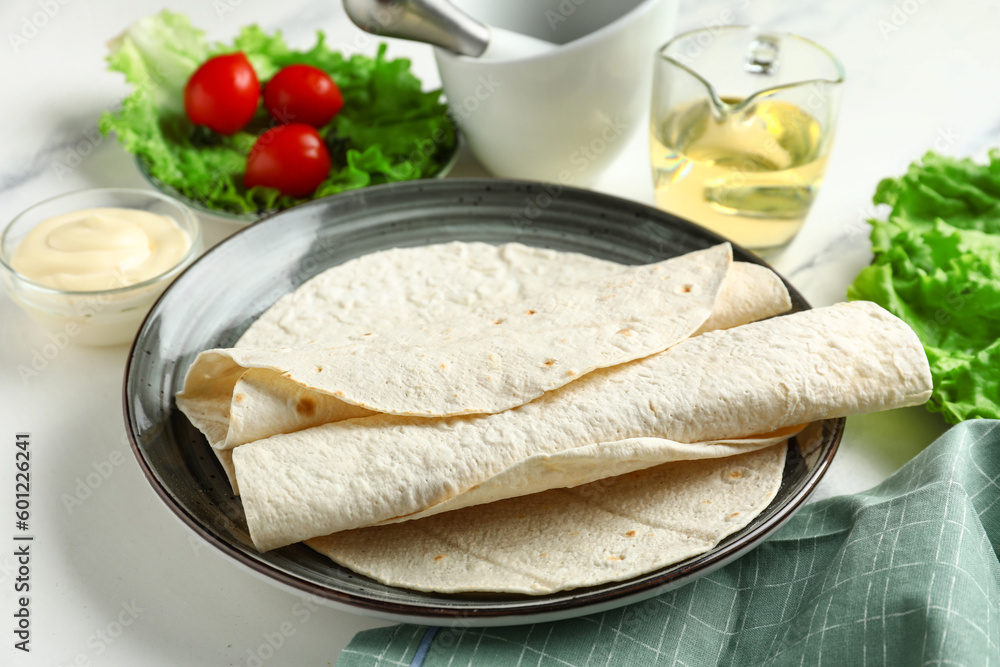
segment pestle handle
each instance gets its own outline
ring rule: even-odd
[[[489,28],[466,14],[446,0],[343,0],[345,9],[351,20],[363,30],[383,36],[407,39],[428,43],[458,54],[477,57],[485,52],[490,41],[491,33]]]

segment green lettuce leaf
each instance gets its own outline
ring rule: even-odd
[[[873,202],[892,206],[886,220],[872,219],[872,242],[875,256],[871,265],[862,270],[848,290],[848,298],[875,301],[907,322],[921,339],[930,362],[935,387],[928,406],[953,424],[968,418],[1000,418],[1000,151],[993,150],[986,165],[928,153],[900,178],[882,180],[876,191]]]
[[[334,167],[310,199],[370,185],[433,176],[455,150],[456,135],[439,90],[424,92],[406,59],[387,60],[384,43],[374,59],[358,54],[349,58],[328,48],[321,32],[310,50],[290,50],[279,33],[267,34],[256,26],[244,27],[230,44],[206,42],[203,32],[193,27],[186,16],[166,11],[140,20],[109,45],[108,69],[123,73],[132,90],[116,110],[103,113],[99,127],[104,134],[114,132],[125,149],[134,154],[155,182],[206,208],[234,214],[271,212],[306,200],[287,196],[267,187],[243,188],[242,181],[246,158],[257,136],[273,123],[262,106],[245,130],[227,137],[189,123],[183,109],[183,89],[189,77],[207,58],[224,53],[244,51],[263,83],[288,64],[308,64],[325,70],[341,89],[345,102],[343,110],[320,132],[329,146]]]

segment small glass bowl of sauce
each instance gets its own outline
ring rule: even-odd
[[[36,204],[13,219],[0,238],[0,277],[9,296],[42,326],[61,341],[90,346],[109,346],[132,341],[148,310],[173,279],[201,253],[203,245],[199,220],[188,208],[171,198],[154,191],[120,188],[99,188],[67,193]]]

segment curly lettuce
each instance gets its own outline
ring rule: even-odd
[[[928,408],[941,413],[949,424],[972,418],[1000,418],[1000,151],[993,150],[986,165],[930,153],[911,165],[904,176],[882,180],[872,201],[892,207],[885,220],[871,219],[874,262],[862,270],[848,290],[848,298],[875,301],[907,322],[921,339],[929,359],[935,388]]]
[[[420,81],[411,73],[408,59],[387,60],[384,43],[374,59],[358,54],[347,57],[328,48],[321,31],[314,46],[306,50],[290,50],[279,33],[267,34],[256,26],[245,27],[230,44],[209,43],[184,15],[166,11],[140,20],[109,44],[108,69],[122,73],[133,90],[117,110],[103,113],[99,127],[104,134],[115,133],[124,148],[135,155],[154,180],[209,209],[237,214],[260,213],[282,209],[304,201],[265,187],[243,188],[242,181],[247,156],[258,135],[269,127],[270,120],[262,105],[248,127],[229,137],[192,125],[183,110],[183,89],[189,77],[206,59],[225,52],[244,51],[263,83],[286,65],[303,63],[325,70],[340,88],[345,102],[342,111],[321,130],[335,164],[328,177],[309,199],[381,183],[433,176],[454,151],[456,135],[439,90],[424,92]]]

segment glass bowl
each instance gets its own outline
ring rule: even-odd
[[[96,188],[67,193],[48,199],[27,209],[9,223],[0,238],[0,278],[10,298],[46,330],[55,343],[61,346],[69,342],[89,346],[110,346],[129,342],[133,339],[149,309],[175,277],[202,252],[201,226],[195,215],[181,203],[160,193],[144,190],[120,188]],[[170,217],[188,236],[192,243],[179,262],[160,274],[135,284],[103,290],[73,291],[51,287],[32,280],[14,269],[12,263],[13,254],[29,232],[42,222],[52,217],[84,209],[109,207],[140,210]]]

